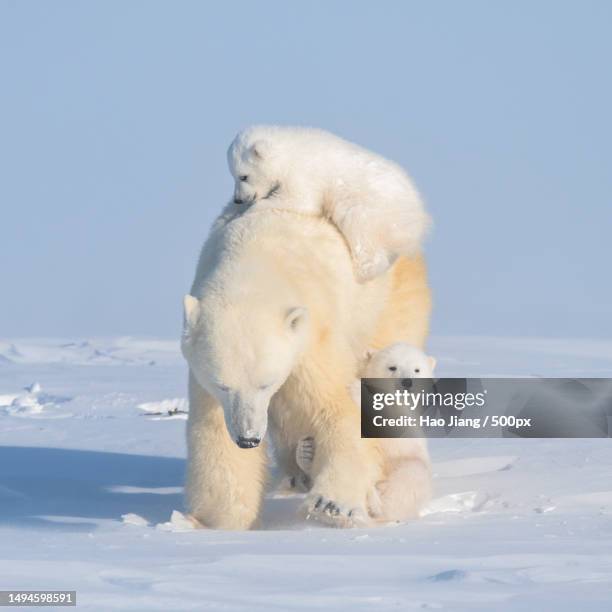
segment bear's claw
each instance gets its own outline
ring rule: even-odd
[[[336,502],[319,495],[312,497],[306,507],[306,518],[316,520],[337,527],[354,527],[363,526],[367,523],[365,514],[361,509],[344,507]]]

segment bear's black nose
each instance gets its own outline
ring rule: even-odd
[[[412,387],[413,383],[412,379],[406,378],[407,379],[402,379],[401,382],[402,387],[406,389],[410,389]]]
[[[237,445],[241,448],[253,448],[257,447],[260,443],[262,439],[256,438],[247,438],[240,436],[237,441]]]
[[[234,198],[234,204],[243,204],[243,200],[238,198]]]

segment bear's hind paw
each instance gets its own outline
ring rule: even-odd
[[[296,463],[305,474],[310,474],[313,462],[314,462],[315,447],[314,438],[310,436],[301,438],[298,442],[296,450]]]

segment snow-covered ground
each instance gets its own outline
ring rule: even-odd
[[[381,610],[430,609],[467,610],[612,610],[612,446],[609,440],[434,440],[432,444],[436,495],[422,520],[399,526],[361,530],[336,530],[295,519],[300,497],[268,496],[263,530],[250,532],[193,531],[181,518],[185,444],[184,439],[186,370],[175,342],[123,338],[80,341],[37,339],[0,342],[0,589],[36,589],[77,590],[79,610],[328,609]],[[439,376],[612,376],[612,342],[594,341],[482,338],[434,338],[429,351],[439,358]]]

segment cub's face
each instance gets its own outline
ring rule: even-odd
[[[364,370],[363,378],[395,378],[402,379],[425,378],[433,378],[436,360],[415,347],[405,343],[397,343],[370,355]]]
[[[257,447],[266,433],[269,402],[288,377],[305,345],[308,319],[305,309],[298,307],[277,311],[250,312],[227,305],[220,316],[207,318],[207,303],[190,296],[185,296],[184,328],[181,348],[193,375],[200,386],[217,399],[223,409],[226,426],[231,439],[241,448]]]
[[[228,158],[229,168],[235,182],[234,195],[234,204],[248,206],[262,200],[269,200],[273,198],[279,193],[281,185],[270,145],[267,141],[260,140],[253,143],[234,142],[228,152]]]

